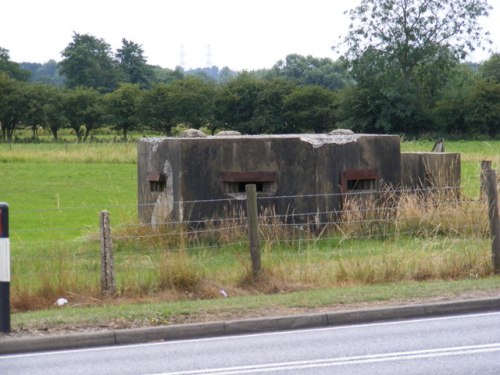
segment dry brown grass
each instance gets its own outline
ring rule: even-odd
[[[160,290],[171,289],[178,291],[190,293],[195,292],[199,287],[204,277],[202,268],[198,267],[186,253],[184,249],[176,253],[172,252],[166,252],[162,254],[160,258],[158,286]]]
[[[141,300],[146,296],[172,299],[221,298],[221,288],[231,295],[270,293],[282,293],[307,289],[384,283],[413,280],[480,278],[493,274],[485,202],[461,200],[437,195],[396,194],[390,191],[370,200],[346,200],[340,221],[323,227],[319,232],[314,225],[295,226],[285,225],[282,219],[267,213],[261,223],[262,272],[256,275],[252,272],[246,241],[247,231],[244,219],[239,212],[236,217],[210,221],[196,228],[171,224],[155,227],[140,225],[130,225],[115,229],[112,233],[115,240],[115,266],[117,274],[117,298]],[[97,303],[101,301],[97,274],[88,276],[81,272],[82,263],[66,263],[62,257],[46,268],[52,270],[29,286],[14,285],[12,296],[13,310],[20,311],[49,307],[61,296],[73,295],[75,299]]]
[[[454,237],[464,237],[468,236],[485,238],[488,234],[488,224],[486,202],[479,200],[461,200],[455,194],[439,191],[426,194],[422,193],[414,194],[387,191],[380,196],[362,200],[355,198],[346,199],[339,229],[346,238],[356,237],[361,238],[380,238],[409,235],[420,237],[431,237],[439,235]]]

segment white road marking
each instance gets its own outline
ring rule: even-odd
[[[412,351],[358,356],[313,360],[264,364],[258,365],[242,366],[212,369],[204,369],[187,371],[167,372],[157,373],[148,375],[190,375],[211,374],[220,375],[247,374],[261,372],[272,372],[287,371],[301,369],[325,367],[342,366],[383,362],[442,357],[494,352],[500,351],[500,342],[495,344],[477,345]]]
[[[431,318],[422,318],[410,320],[391,321],[385,322],[358,324],[354,324],[339,326],[327,326],[315,328],[298,330],[275,331],[271,332],[258,332],[249,334],[233,335],[226,335],[206,338],[179,340],[161,341],[139,344],[119,345],[91,348],[41,352],[16,354],[0,356],[0,361],[7,359],[16,358],[34,357],[67,354],[89,352],[94,352],[116,350],[123,350],[133,348],[149,347],[165,345],[178,345],[180,342],[185,343],[193,343],[223,340],[237,339],[256,336],[290,335],[329,330],[333,331],[338,330],[343,330],[355,328],[360,328],[406,324],[437,321],[462,319],[500,315],[500,312],[491,312],[489,313],[468,314]]]

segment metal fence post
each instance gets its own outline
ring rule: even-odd
[[[10,333],[10,253],[9,230],[9,220],[8,203],[0,203],[0,331],[6,333]]]
[[[259,228],[258,219],[256,185],[254,184],[246,184],[245,188],[247,196],[247,205],[248,227],[248,231],[250,246],[250,252],[252,263],[252,269],[254,276],[261,272],[261,259],[259,237]]]

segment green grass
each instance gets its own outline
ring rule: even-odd
[[[116,224],[124,216],[129,220],[136,215],[136,168],[135,164],[125,163],[110,164],[106,163],[81,163],[47,162],[41,163],[25,162],[0,163],[0,173],[2,180],[0,187],[0,201],[9,202],[11,231],[11,237],[14,244],[19,241],[65,240],[78,238],[91,229],[98,228],[100,210],[107,209],[114,213],[113,218]]]
[[[466,197],[475,198],[479,197],[480,165],[481,160],[491,160],[493,163],[493,168],[497,168],[500,164],[500,141],[496,140],[484,141],[467,141],[463,140],[457,141],[445,141],[445,152],[456,152],[461,154],[462,180],[462,190]],[[400,143],[402,152],[431,151],[433,146],[434,142],[430,141],[419,141],[408,141]]]
[[[500,140],[477,141],[457,140],[451,141],[445,140],[445,152],[457,152],[463,154],[467,160],[478,159],[476,160],[489,159],[498,159],[500,156]],[[404,152],[410,152],[414,151],[421,152],[430,152],[434,144],[434,141],[412,140],[408,140],[401,143],[401,150]]]
[[[471,279],[450,281],[404,282],[364,286],[318,289],[283,294],[257,295],[224,298],[220,297],[208,300],[195,300],[129,303],[125,301],[100,301],[101,306],[95,306],[95,301],[89,306],[72,304],[61,308],[55,307],[51,309],[17,313],[12,316],[12,326],[15,331],[30,330],[46,330],[66,328],[75,329],[91,326],[118,328],[137,326],[151,326],[168,324],[238,319],[242,317],[255,317],[290,314],[350,308],[354,305],[378,303],[396,303],[401,304],[436,298],[447,299],[479,293],[500,292],[500,277],[489,277],[481,279]]]
[[[72,143],[0,144],[0,201],[9,202],[11,215],[12,297],[14,304],[14,327],[29,326],[39,320],[49,325],[68,324],[84,316],[82,324],[123,319],[129,324],[135,320],[153,322],[176,321],[187,315],[194,319],[207,309],[215,314],[236,313],[238,307],[258,310],[302,306],[308,308],[374,300],[376,295],[385,300],[416,297],[430,285],[440,285],[424,293],[427,297],[453,292],[453,286],[490,289],[498,287],[498,278],[491,278],[490,246],[487,236],[486,214],[481,207],[477,213],[465,207],[466,212],[446,211],[438,215],[427,213],[415,220],[421,230],[408,235],[406,231],[413,223],[390,225],[385,239],[363,238],[372,228],[342,228],[347,237],[338,232],[326,233],[320,240],[310,235],[295,235],[285,238],[293,242],[272,240],[273,233],[264,233],[269,240],[263,246],[264,284],[245,284],[249,265],[248,247],[244,230],[234,234],[230,242],[222,238],[198,238],[193,242],[167,241],[162,233],[141,232],[141,228],[129,226],[137,223],[135,145],[127,143],[76,144]],[[99,291],[99,273],[98,214],[103,209],[110,210],[113,236],[155,235],[145,239],[114,240],[114,248],[118,295],[102,303]],[[479,163],[483,158],[499,162],[500,142],[457,142],[446,142],[446,150],[462,152],[462,182],[467,196],[477,198],[479,191]],[[21,314],[21,310],[47,308],[60,296],[68,298],[73,307]],[[402,151],[429,151],[432,147],[432,142],[404,142]],[[140,305],[128,303],[144,300],[166,299],[171,302]],[[231,294],[231,299],[218,300],[220,287]],[[454,281],[416,284],[415,280],[434,280],[438,279]],[[81,306],[101,304],[110,306],[85,308],[85,314],[79,313]],[[351,294],[357,296],[353,301],[348,298]]]
[[[417,280],[447,279],[451,280],[480,278],[490,275],[492,271],[489,240],[480,238],[409,238],[405,237],[388,240],[352,239],[343,241],[339,238],[323,239],[319,245],[314,239],[304,239],[292,246],[281,244],[267,245],[261,257],[264,270],[263,283],[252,284],[244,281],[249,273],[249,255],[247,245],[226,244],[210,249],[201,244],[176,251],[146,246],[140,242],[116,241],[114,252],[117,290],[118,297],[139,299],[145,296],[163,296],[166,292],[171,300],[184,299],[212,298],[217,296],[219,288],[223,288],[234,296],[253,294],[293,292],[298,290],[373,284],[402,281]],[[50,306],[57,298],[63,296],[75,303],[84,299],[100,299],[99,284],[100,269],[99,256],[99,245],[93,241],[73,242],[71,247],[65,242],[38,247],[39,254],[31,253],[30,257],[19,253],[12,259],[12,271],[13,305],[17,311]]]
[[[136,160],[136,144],[131,142],[117,143],[77,143],[61,142],[59,143],[0,143],[0,163],[20,163],[24,162],[47,163],[92,163],[96,164],[107,163],[120,163],[135,164]]]

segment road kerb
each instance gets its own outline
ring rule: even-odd
[[[73,333],[64,335],[60,335],[37,337],[0,337],[0,354],[9,354],[35,352],[43,351],[64,350],[76,349],[92,347],[116,345],[115,335],[114,331],[103,331],[83,333]]]
[[[140,328],[102,331],[38,337],[18,337],[0,336],[0,355],[44,351],[62,350],[143,343],[187,339],[192,339],[230,335],[255,333],[358,324],[395,320],[399,320],[492,311],[500,311],[500,298],[489,298],[485,299],[466,300],[412,305],[312,314],[215,322]]]

